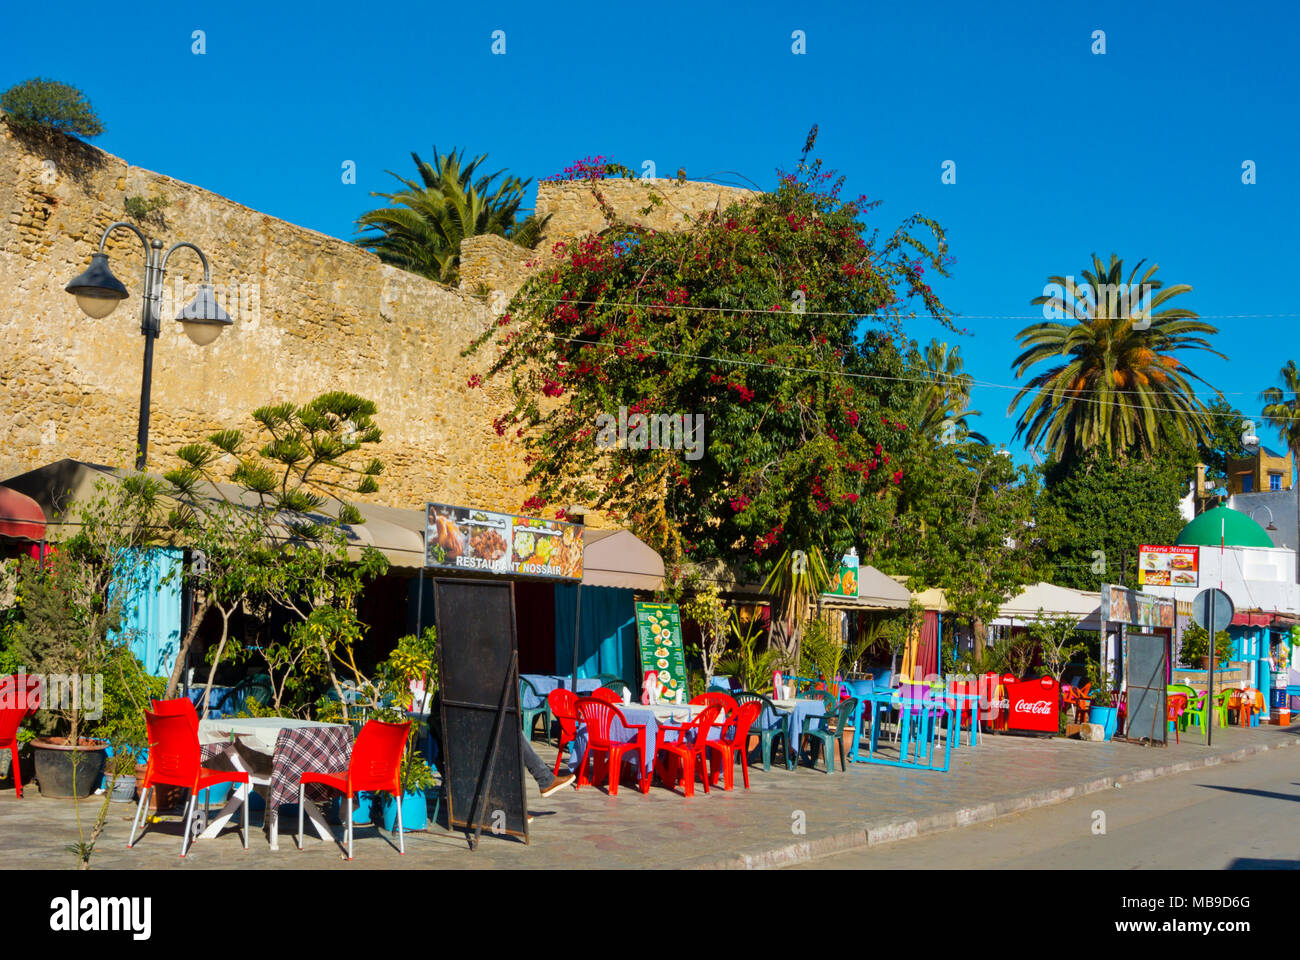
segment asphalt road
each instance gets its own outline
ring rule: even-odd
[[[985,868],[1030,869],[1300,869],[1300,834],[1295,825],[1300,812],[1300,750],[1274,750],[1245,761],[1225,764],[1104,792],[987,823],[820,858],[791,869]]]

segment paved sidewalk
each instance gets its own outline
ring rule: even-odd
[[[357,828],[354,863],[344,863],[338,846],[310,838],[304,851],[295,849],[296,812],[284,808],[279,852],[271,852],[261,831],[254,829],[246,852],[233,826],[216,839],[198,842],[184,860],[179,858],[180,824],[174,817],[152,827],[132,851],[124,848],[135,804],[114,804],[91,865],[97,868],[165,869],[310,869],[605,868],[768,867],[800,862],[811,857],[978,822],[1133,782],[1251,757],[1258,752],[1300,744],[1300,726],[1216,731],[1214,748],[1206,748],[1197,736],[1166,749],[1131,745],[986,735],[977,747],[960,747],[947,774],[859,764],[829,777],[821,768],[751,770],[751,790],[738,789],[685,799],[656,785],[644,796],[628,785],[614,798],[591,786],[541,800],[528,779],[530,810],[535,814],[531,844],[485,835],[478,853],[469,853],[463,838],[438,826],[406,836],[406,857],[399,856],[387,833],[374,827]],[[7,868],[56,868],[74,865],[64,846],[77,838],[74,803],[40,798],[34,784],[20,802],[8,788],[0,794],[0,863]],[[99,797],[79,804],[87,831],[98,813]],[[555,751],[536,744],[544,760]]]

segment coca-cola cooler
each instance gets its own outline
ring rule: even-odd
[[[1010,678],[1002,678],[1008,704],[1008,730],[1047,733],[1054,735],[1059,732],[1059,711],[1060,695],[1058,682],[1049,675],[1037,679],[1017,680]]]
[[[980,679],[981,713],[981,720],[994,729],[1005,729],[1008,705],[1005,699],[1005,694],[1002,688],[1002,681],[998,674],[990,672],[982,675]]]

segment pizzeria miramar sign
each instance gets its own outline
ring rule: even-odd
[[[582,527],[575,524],[428,502],[426,509],[425,567],[497,574],[581,581],[583,569],[583,546]]]

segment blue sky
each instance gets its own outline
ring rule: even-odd
[[[1289,318],[1214,319],[1225,362],[1207,356],[1193,366],[1247,414],[1259,412],[1257,395],[1296,348],[1300,308],[1290,290],[1300,198],[1297,13],[1286,3],[929,3],[921,5],[668,4],[562,8],[520,3],[390,6],[324,1],[311,4],[142,4],[120,17],[89,3],[11,5],[0,60],[0,89],[37,74],[75,84],[87,92],[109,131],[95,143],[135,164],[193,183],[278,217],[347,239],[374,191],[392,188],[386,169],[411,174],[410,152],[464,147],[525,178],[553,175],[580,157],[602,153],[635,168],[652,159],[660,176],[745,178],[770,187],[776,167],[793,165],[811,123],[820,124],[819,155],[849,177],[846,190],[884,201],[875,220],[886,231],[917,210],[944,224],[957,263],[937,289],[974,335],[956,338],[926,320],[910,329],[915,337],[956,339],[976,380],[1011,386],[1016,334],[1036,313],[1029,303],[1052,274],[1080,274],[1095,253],[1159,262],[1162,279],[1195,287],[1178,301],[1206,316],[1297,313]],[[996,442],[1010,442],[1014,427],[1005,410],[1015,390],[983,385],[974,393],[978,427]],[[506,31],[506,55],[491,54],[492,31]],[[1106,31],[1106,55],[1091,53],[1093,30]],[[805,31],[807,54],[791,54],[793,30]],[[940,183],[944,160],[956,162],[957,183]],[[1256,162],[1257,184],[1241,183],[1244,160]],[[341,165],[356,162],[357,185],[342,184]],[[205,32],[206,54],[191,53],[194,30]]]

